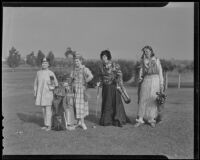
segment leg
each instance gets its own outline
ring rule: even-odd
[[[68,124],[69,120],[69,114],[65,109],[64,116],[66,128],[68,130],[74,130],[76,128],[73,126],[71,126]],[[66,112],[67,112],[67,113],[66,114]]]
[[[81,118],[81,127],[85,130],[87,130],[87,127],[84,121],[84,118]]]
[[[46,125],[48,126],[47,130],[50,130],[51,128],[51,121],[52,115],[51,106],[47,106],[45,107],[46,109]]]
[[[46,117],[46,107],[44,106],[42,106],[43,117],[44,123],[44,127],[43,125],[42,129],[46,129],[47,128]]]
[[[138,127],[143,124],[144,124],[144,120],[143,119],[145,112],[145,106],[140,104],[139,103],[138,110],[138,115],[136,121],[137,123],[133,126]]]
[[[144,124],[144,122],[143,117],[141,117],[139,116],[137,120],[136,118],[136,122],[137,122],[134,126],[134,127],[138,127],[143,124]]]

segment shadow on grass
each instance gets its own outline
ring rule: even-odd
[[[99,125],[100,116],[101,112],[97,112],[97,116],[96,113],[96,112],[92,110],[90,110],[89,114],[85,119],[91,122],[97,124],[95,125]]]
[[[44,124],[43,120],[42,115],[41,117],[38,113],[32,114],[18,113],[17,114],[17,115],[21,121],[25,122],[26,123],[34,123],[40,126],[41,128]]]
[[[92,110],[90,110],[89,114],[85,119],[91,122],[97,124],[95,125],[99,125],[99,123],[101,112],[97,112],[97,116],[96,113],[96,112]],[[128,117],[128,122],[127,123],[131,124],[135,124],[136,122],[136,117],[129,117],[128,115],[127,119]]]

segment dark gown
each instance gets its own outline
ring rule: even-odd
[[[117,83],[122,83],[122,73],[120,69],[119,65],[112,62],[109,63],[111,64],[101,66],[100,74],[102,87],[102,101],[101,112],[100,125],[105,126],[113,125],[116,126],[120,126],[120,127],[130,121],[126,115],[123,103],[121,97],[120,93],[117,91],[116,87]]]

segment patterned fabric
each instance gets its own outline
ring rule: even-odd
[[[123,125],[130,121],[129,120],[126,115],[123,103],[121,97],[120,93],[117,90],[116,86],[119,85],[123,85],[122,77],[122,73],[119,65],[111,61],[110,61],[106,64],[102,64],[104,65],[100,66],[100,82],[102,86],[102,99],[101,112],[100,125],[106,126],[109,125]]]
[[[93,78],[92,74],[89,69],[84,66],[80,67],[82,68],[75,68],[75,69],[71,74],[71,76],[73,80],[72,84],[73,88],[74,96],[75,106],[76,118],[83,118],[89,114],[89,110],[88,101],[87,102],[85,98],[84,100],[86,89],[86,83],[92,79]]]
[[[160,85],[163,85],[163,80],[164,82],[163,78],[162,67],[160,63],[160,60],[158,58],[154,57],[153,56],[150,60],[146,59],[142,60],[141,63],[139,73],[139,81],[141,81],[145,76],[150,75],[155,75],[155,74],[159,75],[159,81]]]
[[[122,76],[122,72],[121,72],[119,64],[117,64],[111,61],[110,61],[106,64],[102,64],[104,65],[100,66],[100,79],[101,85],[104,84],[117,84],[115,83],[123,84]]]

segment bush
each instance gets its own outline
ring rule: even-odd
[[[135,62],[133,61],[122,60],[119,60],[115,62],[118,63],[120,66],[121,70],[123,74],[123,81],[126,82],[131,79],[133,75],[135,72]]]
[[[99,61],[101,60],[88,60],[84,62],[85,66],[90,69],[90,70],[92,73],[94,77],[88,84],[89,89],[90,88],[94,88],[95,87],[97,82],[98,82],[100,77],[99,76],[100,72],[99,67],[101,62]]]

